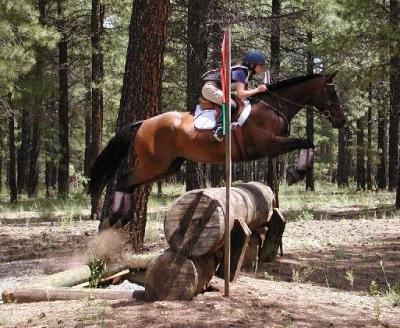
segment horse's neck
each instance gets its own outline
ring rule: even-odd
[[[283,90],[276,92],[279,103],[279,109],[282,113],[288,119],[289,123],[294,117],[305,105],[309,103],[310,99],[313,97],[313,90],[312,86],[308,87],[301,88],[301,89],[297,86],[293,86],[293,87]]]

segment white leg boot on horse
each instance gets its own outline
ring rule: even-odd
[[[288,173],[287,178],[288,185],[291,185],[298,182],[304,178],[307,172],[313,168],[314,156],[314,149],[312,148],[304,148],[306,149],[301,149],[298,157],[298,161],[294,171]]]

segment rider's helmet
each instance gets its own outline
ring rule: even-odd
[[[265,59],[265,55],[260,51],[255,50],[251,50],[251,51],[246,52],[243,58],[243,63],[246,64],[250,65],[253,64],[265,65],[266,60]]]

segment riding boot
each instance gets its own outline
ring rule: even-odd
[[[222,121],[219,121],[213,129],[212,132],[212,136],[216,141],[221,142],[223,141],[223,132]]]
[[[223,141],[224,137],[223,133],[222,120],[222,116],[221,114],[218,121],[217,121],[215,126],[212,131],[212,136],[216,141],[221,142]],[[236,103],[233,99],[231,102],[231,111],[237,107]]]

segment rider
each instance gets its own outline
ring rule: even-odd
[[[252,89],[247,88],[250,79],[256,74],[262,73],[265,69],[265,55],[260,51],[250,50],[244,56],[241,65],[231,66],[231,91],[235,92],[237,97],[241,100],[243,100],[256,94],[261,92],[265,92],[267,88],[265,84],[260,85],[256,88]],[[223,94],[220,87],[220,76],[219,71],[214,70],[208,72],[203,75],[203,79],[207,81],[202,88],[202,96],[208,100],[219,105],[222,105],[222,96]],[[221,142],[223,139],[222,120],[219,121],[213,130],[213,136],[216,140]],[[232,107],[236,108],[236,103],[232,100]]]

